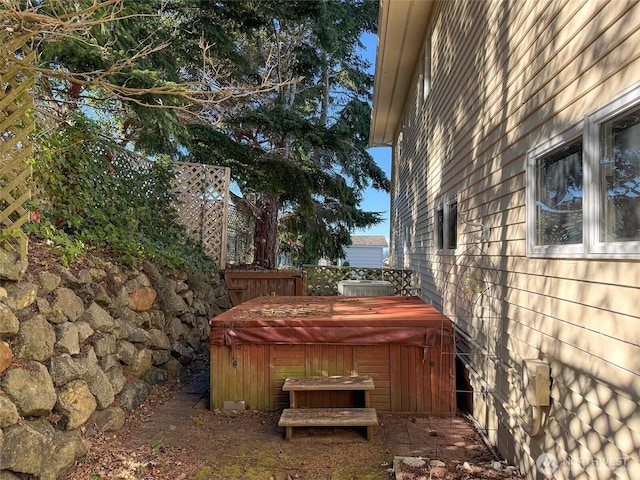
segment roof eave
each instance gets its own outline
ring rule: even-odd
[[[401,118],[403,107],[413,79],[418,57],[422,52],[425,35],[434,0],[380,0],[379,28],[375,70],[373,107],[369,142],[371,146],[391,146]]]

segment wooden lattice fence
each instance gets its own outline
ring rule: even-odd
[[[206,253],[219,264],[220,268],[225,268],[227,251],[226,245],[227,237],[230,173],[230,168],[183,162],[175,162],[177,203],[176,208],[180,215],[180,220],[194,238],[202,243]]]
[[[388,281],[394,286],[394,295],[410,295],[415,294],[415,290],[412,286],[412,271],[403,269],[348,267],[326,266],[305,265],[303,269],[306,275],[307,288],[306,289],[306,294],[316,296],[327,296],[338,295],[338,283],[343,280],[381,280]]]
[[[32,170],[26,161],[32,154],[32,147],[28,137],[34,128],[34,120],[28,113],[33,106],[33,99],[28,90],[33,84],[33,75],[23,70],[19,62],[31,63],[35,58],[35,53],[23,44],[17,44],[8,29],[0,33],[0,224],[2,228],[2,241],[0,245],[0,277],[18,281],[27,269],[27,237],[20,229],[29,219],[29,212],[26,203],[31,199],[28,181]]]
[[[231,203],[229,206],[227,237],[227,254],[226,261],[227,265],[246,265],[253,263],[253,238],[255,226],[255,218],[248,209],[240,204],[235,204]]]

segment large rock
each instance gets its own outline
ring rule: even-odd
[[[126,339],[134,330],[137,326],[132,321],[125,318],[120,317],[115,319],[115,325],[113,333],[118,340],[122,339]]]
[[[7,342],[0,340],[0,375],[12,364],[13,360],[13,354],[12,350],[10,346]]]
[[[88,268],[87,271],[89,274],[91,278],[93,283],[98,284],[104,280],[106,279],[107,275],[106,271],[102,269],[91,267],[93,268]]]
[[[38,421],[29,421],[9,427],[3,430],[4,442],[3,446],[0,450],[0,470],[4,469],[16,472],[41,476],[46,469],[55,449],[55,432],[52,426],[47,421],[42,420]]]
[[[28,421],[21,424],[12,426],[5,430],[3,447],[0,451],[0,469],[4,469],[35,476],[41,480],[55,480],[72,467],[76,461],[87,453],[87,448],[78,431],[70,432],[56,431],[49,422],[44,420]],[[0,480],[12,478],[0,475]]]
[[[78,339],[81,344],[86,340],[93,335],[94,331],[88,323],[84,321],[78,320],[75,324],[78,330]]]
[[[174,339],[178,339],[187,333],[187,329],[185,325],[181,322],[179,318],[175,317],[169,317],[167,320],[167,325],[166,332],[170,337]]]
[[[112,386],[113,390],[116,395],[122,391],[126,385],[127,379],[121,367],[117,366],[112,368],[105,372]]]
[[[145,272],[158,292],[159,300],[163,310],[166,314],[173,315],[179,315],[188,311],[189,309],[184,299],[179,295],[175,291],[176,282],[170,279],[167,279],[162,276],[154,265],[149,262],[144,262],[143,266]]]
[[[40,291],[41,295],[47,295],[57,288],[61,282],[61,277],[52,273],[45,271],[41,271],[38,275],[41,287]]]
[[[6,336],[10,336],[14,335],[18,332],[19,328],[19,321],[11,308],[4,304],[0,303],[0,337]]]
[[[152,365],[152,351],[146,348],[139,349],[131,343],[124,340],[118,341],[118,355],[120,359],[127,367],[128,372],[135,377],[141,377],[148,372]]]
[[[132,343],[125,340],[119,340],[117,347],[117,354],[120,361],[126,365],[132,364],[135,360],[136,355],[137,351],[136,347]]]
[[[38,312],[43,315],[47,316],[47,318],[52,315],[53,310],[49,302],[46,298],[41,297],[37,297],[35,303]],[[53,322],[51,323],[55,323],[57,322]]]
[[[138,324],[127,318],[120,318],[116,319],[116,325],[114,333],[118,339],[125,339],[130,342],[137,343],[148,343],[150,340],[150,336],[147,330],[139,327]]]
[[[56,479],[69,470],[74,466],[77,460],[83,457],[88,453],[88,449],[78,430],[73,431],[56,431],[55,440],[55,449],[50,461],[41,475],[41,480],[52,479]]]
[[[96,369],[91,375],[87,374],[85,377],[89,390],[95,399],[96,400],[97,408],[103,409],[109,406],[114,402],[115,394],[114,389],[106,373],[101,369]]]
[[[10,280],[20,280],[26,271],[29,265],[29,261],[24,257],[21,256],[19,252],[17,252],[12,249],[8,250],[0,246],[0,277]]]
[[[165,363],[159,366],[164,370],[168,372],[169,377],[173,378],[177,378],[181,375],[183,367],[181,363],[176,359],[172,357]]]
[[[200,316],[204,316],[209,317],[206,303],[201,299],[199,298],[195,298],[193,302],[192,308],[194,311],[194,313]]]
[[[98,408],[104,408],[113,403],[116,391],[113,387],[111,380],[102,369],[100,365],[100,361],[96,355],[93,347],[89,347],[83,355],[76,358],[75,361],[83,367],[85,371],[81,379],[85,380],[90,391],[96,400]]]
[[[84,424],[97,408],[97,403],[88,386],[84,380],[75,380],[65,385],[60,389],[55,407],[55,411],[62,416],[58,424],[59,426],[68,430],[72,430],[77,428]]]
[[[75,290],[75,293],[82,301],[84,308],[88,308],[96,299],[96,294],[92,284],[86,284],[79,288]]]
[[[120,316],[128,320],[134,324],[138,327],[147,327],[150,325],[150,321],[151,317],[149,311],[137,312],[125,306],[120,309]]]
[[[81,288],[83,284],[80,280],[67,269],[65,268],[61,268],[59,273],[63,284],[64,285],[71,288]]]
[[[37,297],[37,287],[35,284],[27,282],[22,282],[18,283],[14,283],[6,287],[7,297],[2,300],[6,305],[15,311],[21,310],[29,306],[34,303]]]
[[[126,413],[121,407],[110,407],[103,410],[96,410],[86,423],[97,425],[96,426],[103,431],[116,431],[121,429],[124,425],[126,418]]]
[[[158,350],[167,350],[171,348],[171,342],[168,336],[162,331],[155,328],[153,328],[147,331],[149,335],[149,340],[147,344],[151,349]]]
[[[187,312],[179,317],[182,323],[192,326],[194,326],[196,322],[196,315],[190,312]]]
[[[75,322],[83,313],[85,309],[82,299],[69,288],[58,288],[53,293],[54,298],[51,303],[51,307],[52,311],[49,315],[49,320],[53,323],[62,323],[68,321]]]
[[[56,402],[56,394],[52,380],[45,366],[38,362],[22,362],[19,366],[15,366],[7,370],[0,383],[0,387],[17,407],[20,414],[26,417],[47,415],[52,409]]]
[[[83,354],[74,358],[79,363],[86,369],[87,373],[86,375],[95,375],[98,370],[100,370],[99,362],[94,350],[90,345],[83,353]]]
[[[152,366],[152,353],[150,349],[145,348],[137,350],[137,354],[133,363],[128,366],[129,373],[134,376],[138,377],[142,377],[148,373]]]
[[[169,376],[167,371],[158,367],[152,366],[150,370],[142,377],[145,382],[152,386],[165,383],[168,380]]]
[[[139,343],[148,344],[150,340],[150,336],[147,330],[137,327],[135,327],[126,338],[127,341],[134,343]]]
[[[81,269],[83,270],[78,271],[76,275],[77,280],[80,284],[87,285],[93,282],[94,280],[90,272],[86,269]]]
[[[151,309],[157,296],[156,290],[151,287],[144,286],[138,288],[129,294],[129,299],[128,306],[132,311],[140,312],[147,311]]]
[[[145,382],[139,379],[134,379],[127,383],[122,391],[118,396],[120,407],[128,411],[135,411],[146,399],[151,391],[150,386]]]
[[[135,275],[131,278],[123,283],[124,287],[129,294],[132,293],[141,288],[148,287],[152,286],[150,279],[144,273],[136,272],[135,271]]]
[[[54,327],[41,315],[35,315],[35,316],[21,323],[20,329],[13,344],[13,349],[14,353],[18,358],[42,362],[50,358],[54,351],[54,347],[56,339]]]
[[[106,355],[99,358],[99,364],[101,369],[105,372],[111,368],[120,364],[118,357],[115,353],[110,355]]]
[[[101,334],[95,335],[91,337],[90,342],[93,346],[95,353],[97,357],[101,357],[109,355],[116,353],[117,347],[117,340],[115,335],[106,333],[107,334]]]
[[[92,284],[92,288],[95,302],[104,307],[109,308],[113,303],[112,299],[107,290],[103,285],[99,284]]]
[[[152,350],[152,362],[154,366],[158,366],[163,364],[167,362],[172,358],[170,350]]]
[[[166,327],[166,316],[162,310],[153,310],[149,312],[149,324],[151,328],[155,328],[164,331]]]
[[[179,342],[174,342],[172,346],[172,356],[178,360],[182,365],[187,365],[193,361],[196,357],[196,353],[194,349],[189,346]]]
[[[49,369],[50,375],[55,386],[61,386],[78,379],[82,378],[88,374],[88,370],[86,366],[72,358],[69,354],[61,354],[51,358],[49,364]]]
[[[0,428],[4,428],[13,425],[19,422],[20,416],[17,409],[16,405],[5,395],[0,395]]]
[[[94,302],[85,311],[79,319],[88,323],[92,329],[105,333],[111,333],[114,331],[115,323],[114,318],[104,309]]]
[[[65,353],[72,355],[80,354],[79,330],[76,324],[70,322],[66,322],[55,326],[56,343],[54,347],[55,351]]]

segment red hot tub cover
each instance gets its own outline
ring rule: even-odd
[[[318,297],[312,296],[266,297],[256,298],[236,306],[211,320],[210,345],[273,344],[337,344],[360,345],[393,344],[433,347],[453,344],[453,328],[450,320],[435,308],[416,297],[387,296],[383,297]]]

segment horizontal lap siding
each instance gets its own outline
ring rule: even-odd
[[[475,413],[500,450],[533,476],[536,457],[543,452],[553,452],[560,458],[623,458],[626,464],[604,474],[595,464],[562,464],[557,478],[640,478],[640,387],[640,261],[537,259],[526,257],[526,151],[572,126],[640,78],[640,4],[636,2],[588,2],[439,2],[434,8],[432,47],[432,89],[423,109],[415,110],[415,88],[409,94],[407,113],[412,130],[404,132],[404,158],[394,157],[394,181],[401,182],[396,191],[404,192],[403,181],[411,195],[393,197],[392,231],[412,228],[411,252],[392,260],[418,272],[421,298],[439,307],[479,344],[470,360],[479,377],[471,379],[477,391]],[[551,416],[542,436],[531,439],[502,405],[521,402],[521,379],[512,376],[524,358],[542,358],[551,364],[553,381]],[[456,192],[458,196],[459,230],[457,257],[435,254],[433,215],[438,201]],[[484,318],[463,300],[458,276],[465,269],[480,268],[496,284],[486,292]],[[479,242],[479,229],[463,222],[481,222],[491,227],[490,242]]]

